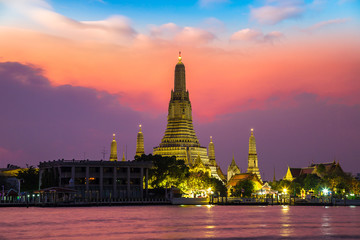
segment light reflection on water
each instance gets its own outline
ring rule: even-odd
[[[52,208],[0,208],[0,239],[145,239],[208,239],[212,238],[225,239],[251,238],[276,239],[280,238],[287,239],[311,239],[326,238],[335,239],[339,238],[360,239],[360,208],[342,207],[330,207],[274,206],[261,207],[255,206],[219,206],[207,205],[205,206],[136,206],[114,207]]]
[[[289,206],[285,205],[284,206],[280,206],[282,207],[281,212],[282,213],[281,220],[281,230],[280,235],[283,237],[290,237],[292,232],[291,224],[289,214]]]

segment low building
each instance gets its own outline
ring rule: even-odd
[[[152,167],[152,164],[148,162],[128,161],[105,161],[75,160],[53,160],[55,161],[39,162],[39,189],[43,189],[53,187],[70,188],[76,190],[77,197],[81,199],[99,200],[110,199],[120,199],[143,198],[147,196],[148,188],[148,169]]]
[[[236,174],[232,176],[230,180],[228,181],[226,186],[228,191],[228,196],[231,196],[234,191],[234,189],[238,183],[246,180],[250,180],[253,184],[254,186],[254,190],[256,191],[262,188],[263,183],[261,179],[259,179],[258,175],[255,173],[239,173],[241,174]]]
[[[316,174],[320,177],[323,177],[324,174],[327,174],[335,172],[343,172],[343,171],[338,161],[337,164],[334,160],[333,162],[327,163],[323,163],[317,164],[313,163],[308,166],[309,167],[299,168],[294,168],[288,167],[287,173],[286,174],[283,179],[284,180],[292,181],[296,178],[303,175],[308,174]]]

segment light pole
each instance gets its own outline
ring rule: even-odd
[[[286,202],[287,188],[284,188],[283,190],[284,196],[285,194],[284,199],[284,205]]]

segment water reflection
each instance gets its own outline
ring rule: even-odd
[[[75,208],[1,208],[1,215],[6,217],[0,218],[0,239],[87,239],[91,238],[104,239],[178,239],[200,238],[207,239],[211,238],[224,239],[248,238],[252,239],[272,237],[272,238],[321,239],[325,238],[338,239],[342,238],[355,239],[360,239],[360,208],[340,207],[332,207],[270,206],[265,207],[247,206],[227,206],[209,205],[205,206],[142,206]]]
[[[324,235],[330,235],[331,233],[331,224],[330,219],[327,213],[323,213],[325,214],[322,214],[321,221],[321,230]]]
[[[214,225],[216,220],[214,216],[214,212],[212,210],[213,205],[206,205],[207,209],[208,209],[207,214],[206,224],[205,229],[205,238],[214,238],[215,236],[215,230],[216,226]]]
[[[281,216],[281,222],[280,235],[283,237],[290,237],[292,233],[292,228],[290,222],[291,224],[289,213],[290,207],[286,205],[283,205],[281,210],[282,215]]]

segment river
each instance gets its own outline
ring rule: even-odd
[[[0,239],[340,239],[360,239],[360,207],[331,207],[289,206],[209,206],[131,206],[109,207],[81,207],[59,208],[0,208]]]

